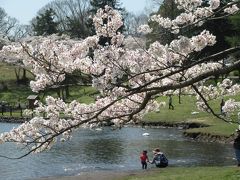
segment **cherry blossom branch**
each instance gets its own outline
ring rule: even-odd
[[[196,83],[201,81],[212,76],[217,75],[224,74],[232,72],[232,71],[240,68],[240,60],[237,61],[231,65],[230,66],[219,69],[215,69],[211,71],[206,72],[197,76],[192,78],[192,79],[182,82],[179,82],[179,84],[171,84],[164,86],[160,87],[146,88],[142,88],[138,90],[138,93],[143,92],[149,92],[153,91],[153,94],[157,95],[156,94],[170,90],[174,90],[189,86]]]
[[[221,57],[223,55],[232,53],[237,51],[240,50],[240,47],[233,47],[215,54],[209,56],[201,59],[192,63],[182,67],[174,71],[172,71],[164,75],[152,80],[141,86],[127,90],[129,91],[126,92],[130,91],[137,92],[141,89],[143,89],[147,87],[148,86],[153,83],[161,80],[165,78],[167,78],[181,72],[190,68],[199,64],[201,64],[209,61],[210,60],[218,58],[216,57]],[[221,74],[220,72],[219,74]]]

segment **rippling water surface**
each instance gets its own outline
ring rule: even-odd
[[[235,164],[234,155],[231,145],[212,143],[201,143],[192,141],[182,136],[182,131],[174,129],[153,129],[147,128],[147,129],[129,127],[119,130],[112,130],[109,128],[105,128],[101,131],[95,131],[83,129],[76,132],[72,139],[69,141],[64,143],[60,143],[53,147],[50,151],[42,153],[31,155],[19,160],[12,160],[0,158],[0,178],[5,180],[30,179],[43,177],[76,175],[82,172],[110,170],[119,171],[140,169],[139,155],[142,150],[148,149],[150,160],[152,156],[152,149],[159,147],[166,154],[169,159],[170,166],[194,166],[231,165]],[[21,154],[14,144],[2,144],[0,147],[0,155],[16,156]],[[0,132],[6,131],[18,125],[1,123],[0,126]],[[149,136],[142,136],[143,133],[149,133]],[[155,166],[149,165],[150,168]]]

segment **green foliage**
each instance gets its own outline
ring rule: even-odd
[[[0,100],[15,104],[16,103],[19,101],[25,103],[28,96],[33,93],[30,88],[30,87],[22,85],[20,86],[13,83],[8,85],[8,89],[6,90],[0,90]]]
[[[240,45],[240,34],[239,36],[240,28],[240,13],[237,14],[233,16],[229,17],[230,23],[231,23],[233,27],[233,31],[232,33],[227,35],[226,38],[227,41],[232,47]]]
[[[239,71],[233,71],[233,76],[240,76]]]
[[[196,29],[196,32],[199,32],[205,29],[206,29],[215,36],[216,36],[216,44],[213,46],[209,46],[204,49],[201,53],[201,57],[205,57],[206,56],[211,55],[224,50],[230,47],[225,38],[227,35],[232,34],[233,28],[232,30],[232,26],[229,21],[229,20],[225,18],[226,19],[219,19],[211,21],[206,22],[200,29]],[[226,58],[226,56],[225,54],[220,57],[219,55],[217,58]],[[218,27],[220,28],[215,28]]]
[[[65,33],[67,33],[70,37],[75,38],[85,38],[90,35],[90,31],[87,27],[85,22],[80,21],[79,19],[72,16],[73,17],[67,17],[67,22],[66,20],[67,28],[67,29]]]
[[[97,10],[101,8],[104,9],[105,6],[107,5],[113,8],[114,9],[121,11],[124,9],[120,7],[122,6],[121,5],[119,1],[120,0],[91,0],[90,3],[92,7],[91,12],[94,14],[96,14]]]
[[[54,21],[54,17],[55,13],[53,9],[49,8],[51,9],[48,9],[43,13],[36,17],[36,21],[32,23],[33,27],[33,30],[37,36],[42,35],[50,35],[58,32],[57,28],[58,24],[58,23]]]
[[[237,14],[228,18],[229,19],[231,24],[232,24],[233,30],[231,33],[227,34],[227,36],[225,36],[226,41],[230,44],[231,47],[239,46],[240,44],[240,34],[239,36],[240,30],[240,13]],[[238,51],[232,54],[233,58],[233,60],[234,62],[237,58],[238,60],[240,56],[240,52],[238,49]],[[238,72],[239,80],[240,78],[240,68]]]
[[[73,86],[69,87],[69,97],[66,97],[68,98],[64,100],[67,102],[72,102],[70,101],[75,100],[79,102],[89,104],[89,103],[93,103],[95,99],[95,96],[99,94],[97,90],[94,88],[90,86],[81,86],[75,85],[77,86]],[[58,89],[48,89],[47,91],[43,92],[42,91],[39,95],[41,99],[41,101],[45,101],[44,100],[46,96],[51,96],[55,98],[58,98]]]
[[[16,67],[16,66],[4,63],[0,63],[0,83],[3,82],[4,84],[8,84],[8,82],[16,82],[15,68],[19,68],[18,66]],[[33,75],[29,72],[27,70],[26,77],[26,78],[31,79],[33,78]]]

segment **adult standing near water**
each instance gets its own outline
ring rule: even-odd
[[[238,167],[240,167],[240,129],[237,129],[236,133],[237,131],[237,136],[234,140],[233,146],[235,151],[236,159],[237,159]]]
[[[157,165],[155,166],[159,168],[164,168],[168,166],[168,160],[165,155],[161,152],[159,148],[157,148],[153,151],[154,155],[153,160],[149,163]]]
[[[221,114],[223,114],[224,116],[223,107],[225,104],[223,97],[220,104],[220,110]]]
[[[240,167],[240,124],[238,128],[236,131],[237,135],[235,139],[234,140],[233,146],[235,151],[236,159],[237,159],[238,167]],[[237,115],[238,117],[238,123],[240,123],[240,113],[239,111]]]
[[[174,107],[172,103],[172,95],[170,93],[169,98],[169,109],[175,110],[174,109]]]

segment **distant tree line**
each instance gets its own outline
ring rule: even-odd
[[[33,30],[34,35],[47,35],[55,33],[62,34],[66,34],[73,38],[85,38],[95,33],[95,31],[92,20],[93,17],[99,8],[103,8],[107,5],[121,12],[125,23],[119,30],[124,33],[130,35],[137,35],[137,28],[138,26],[147,22],[148,16],[143,13],[137,15],[131,12],[127,12],[125,8],[123,8],[119,0],[56,0],[46,5],[40,9],[37,16],[32,19],[31,23]]]

